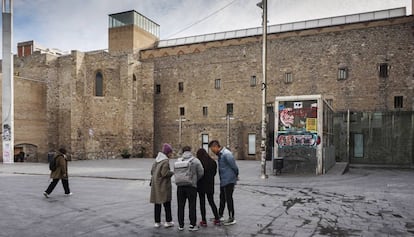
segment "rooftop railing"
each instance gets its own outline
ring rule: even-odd
[[[400,17],[406,15],[406,7],[377,11],[341,16],[311,20],[290,23],[280,24],[268,26],[268,34],[316,28],[339,25],[362,22]],[[192,36],[172,39],[162,40],[158,41],[158,48],[205,42],[239,38],[251,36],[262,35],[262,27],[251,28],[238,30],[215,33]]]

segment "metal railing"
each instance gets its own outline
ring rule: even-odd
[[[348,15],[326,18],[311,20],[290,23],[280,24],[268,26],[268,34],[316,28],[339,25],[362,22],[400,17],[406,15],[406,7],[398,8],[364,13]],[[257,27],[251,28],[222,32],[192,36],[172,39],[162,40],[159,41],[157,47],[160,48],[174,46],[204,42],[230,39],[261,35],[262,33],[262,27]]]

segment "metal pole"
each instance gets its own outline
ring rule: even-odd
[[[350,161],[350,111],[348,108],[347,113],[347,141],[346,139],[347,144],[346,145],[347,147],[346,154],[348,164]]]
[[[226,140],[227,145],[226,143],[227,148],[230,148],[230,115],[229,113],[226,117],[227,123],[227,142]]]
[[[2,5],[2,58],[3,56],[2,65],[2,125],[3,153],[3,163],[14,163],[14,99],[13,64],[12,44],[13,40],[13,19],[12,15],[13,9],[13,0],[3,0]]]
[[[180,117],[179,120],[179,148],[181,148],[182,144],[182,120],[183,122],[182,117]]]
[[[262,47],[263,45],[262,54],[262,72],[263,76],[262,85],[262,110],[261,133],[261,138],[262,136],[261,143],[261,179],[265,179],[268,177],[266,173],[266,92],[267,86],[266,82],[267,56],[267,51],[266,53],[267,47],[267,0],[262,0],[263,17],[263,24],[262,22],[263,30],[263,40]]]

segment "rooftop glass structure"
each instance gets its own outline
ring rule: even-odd
[[[403,8],[398,8],[364,13],[341,16],[325,18],[320,19],[303,21],[291,23],[280,24],[268,26],[268,34],[285,32],[309,29],[332,26],[378,20],[404,16],[406,15],[406,10],[404,6]],[[161,40],[157,43],[159,48],[181,45],[212,41],[247,37],[250,36],[262,35],[262,27],[255,27],[257,28],[252,28],[230,31],[215,33],[193,36],[171,39]]]
[[[152,34],[158,38],[160,37],[160,26],[156,23],[146,17],[135,11],[128,11],[126,12],[118,13],[109,15],[109,28],[113,28],[125,26],[130,25],[134,25],[145,30],[146,31]]]

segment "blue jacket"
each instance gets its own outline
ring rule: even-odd
[[[219,174],[220,178],[220,187],[223,187],[229,184],[236,184],[238,175],[239,175],[239,170],[232,153],[227,149],[223,147],[221,151],[219,152],[218,157]]]

